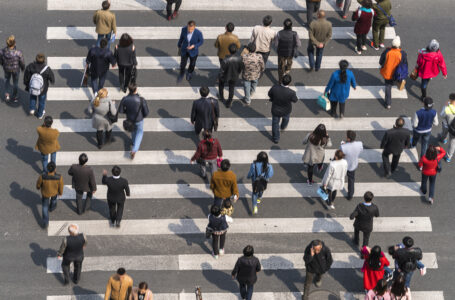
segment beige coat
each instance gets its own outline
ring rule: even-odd
[[[100,10],[96,11],[93,17],[93,22],[96,26],[96,33],[101,34],[108,34],[112,32],[117,33],[116,22],[116,18],[114,13],[108,10]]]
[[[35,149],[46,155],[49,154],[56,152],[56,151],[60,150],[60,146],[58,140],[59,135],[59,131],[56,129],[52,128],[48,128],[44,126],[39,126],[38,128],[37,126],[38,139],[36,143]]]
[[[250,39],[250,42],[254,42],[256,46],[256,52],[260,52],[265,53],[270,52],[270,46],[276,35],[276,32],[268,26],[256,25],[253,30],[252,35]]]
[[[340,160],[332,160],[329,165],[328,169],[327,169],[322,181],[322,185],[325,186],[329,190],[333,191],[338,190],[343,190],[345,183],[345,177],[347,173],[347,162],[344,158]]]

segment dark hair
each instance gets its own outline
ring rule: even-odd
[[[210,153],[212,150],[214,143],[213,139],[212,138],[212,134],[211,130],[204,130],[203,135],[205,144],[206,144],[207,149],[207,153]]]
[[[36,62],[39,64],[41,64],[45,62],[45,55],[42,53],[38,53],[36,56]]]
[[[229,49],[230,54],[235,54],[237,51],[237,45],[234,43],[230,44],[228,47],[228,51]]]
[[[327,144],[328,140],[326,128],[324,124],[319,124],[315,129],[310,135],[309,138],[309,142],[314,145],[318,146],[319,145],[323,146]]]
[[[112,174],[115,176],[119,176],[121,173],[121,168],[119,166],[115,165],[112,169]]]
[[[406,296],[407,289],[405,285],[406,282],[404,273],[400,272],[396,278],[395,278],[391,288],[391,292],[396,296],[403,297],[405,294]]]
[[[449,98],[452,102],[453,101],[455,100],[455,93],[451,93],[449,96]]]
[[[390,246],[389,245],[388,250],[389,255],[393,256],[395,253],[395,246]]]
[[[130,83],[128,86],[129,94],[132,94],[136,92],[137,90],[137,85],[134,83]]]
[[[257,52],[256,51],[256,47],[255,43],[249,43],[246,48],[247,48],[247,50],[251,53]]]
[[[433,145],[429,145],[427,150],[425,154],[425,157],[429,160],[435,160],[437,159],[438,151],[437,151],[435,146]]]
[[[243,250],[243,252],[244,256],[249,257],[253,256],[254,254],[254,250],[253,246],[249,245],[247,245]]]
[[[407,236],[403,238],[402,242],[406,248],[410,248],[414,245],[414,241],[411,237]]]
[[[386,292],[388,287],[387,282],[385,279],[380,279],[377,283],[375,288],[374,289],[375,293],[380,296],[384,295]]]
[[[140,282],[138,286],[139,289],[147,289],[148,288],[148,284],[145,282]]]
[[[220,207],[219,207],[216,205],[212,205],[211,210],[210,208],[210,213],[215,216],[218,217],[221,213]]]
[[[225,208],[230,208],[232,206],[232,202],[228,199],[224,201],[223,206]]]
[[[105,38],[103,38],[100,42],[100,46],[101,48],[105,48],[107,46],[108,42],[109,41]]]
[[[80,153],[79,160],[79,165],[84,165],[86,164],[88,160],[88,156],[84,153],[82,153],[81,155]]]
[[[210,89],[206,86],[201,86],[200,90],[198,91],[200,91],[200,95],[203,97],[207,97],[209,95],[210,91]]]
[[[258,153],[256,160],[256,162],[258,162],[262,163],[262,173],[266,173],[268,168],[269,161],[268,160],[268,156],[266,152],[262,151]]]
[[[119,46],[122,47],[127,47],[133,44],[133,38],[127,33],[125,33],[121,35],[119,42]]]
[[[196,25],[196,22],[194,20],[190,20],[187,24],[188,26],[192,26],[191,27]]]
[[[44,119],[44,126],[48,128],[50,128],[52,126],[53,122],[53,118],[50,116],[46,116]]]
[[[222,171],[228,171],[231,165],[230,166],[230,161],[227,159],[223,159],[220,165]]]
[[[233,32],[235,28],[235,26],[232,22],[228,22],[230,23],[227,23],[226,28],[227,32]]]
[[[374,194],[372,192],[368,191],[364,193],[364,198],[365,202],[369,203],[370,202],[373,200],[374,196]]]
[[[346,70],[347,70],[349,66],[349,62],[346,60],[341,60],[339,63],[339,67],[341,71],[340,74],[340,80],[342,83],[346,83],[347,79],[347,74]]]
[[[285,19],[283,23],[284,27],[285,30],[289,30],[292,29],[292,20],[288,18],[286,19]]]
[[[403,118],[401,117],[400,117],[396,119],[395,126],[397,128],[402,128],[404,126],[405,122]]]
[[[272,22],[273,18],[272,20],[272,16],[268,15],[267,15],[263,18],[263,22],[262,20],[264,26],[270,26]]]
[[[56,168],[56,164],[52,161],[48,163],[47,167],[47,171],[50,172],[54,172]]]
[[[382,255],[381,254],[382,252],[380,246],[375,245],[371,250],[368,259],[368,264],[371,269],[377,271],[381,268],[381,264],[380,259]]]
[[[364,8],[372,8],[373,6],[373,4],[371,0],[363,0],[362,5]]]
[[[103,11],[104,10],[108,10],[110,8],[110,4],[109,1],[105,0],[107,1],[103,1],[102,4]]]
[[[288,86],[292,81],[292,79],[291,75],[287,74],[285,75],[284,75],[282,79],[282,83],[284,86]]]
[[[354,141],[356,138],[356,132],[351,130],[347,130],[346,134],[348,139],[351,141]]]
[[[342,150],[338,149],[339,150],[336,150],[334,157],[335,160],[340,160],[344,158],[345,156],[345,155]]]
[[[322,245],[322,241],[317,239],[315,241],[314,239],[311,243],[312,248],[313,247]]]
[[[120,268],[117,270],[117,274],[120,275],[124,275],[126,272],[125,268]]]

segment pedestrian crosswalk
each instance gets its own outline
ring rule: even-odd
[[[271,115],[255,115],[254,104],[243,114],[233,115],[221,105],[217,136],[223,148],[223,157],[230,160],[233,171],[237,173],[240,201],[235,204],[234,222],[229,227],[226,255],[216,260],[210,255],[211,246],[196,248],[187,241],[177,245],[174,237],[189,237],[200,245],[211,244],[204,237],[208,211],[213,195],[208,185],[194,173],[185,174],[190,180],[181,180],[182,173],[168,170],[174,166],[188,165],[195,150],[182,143],[177,150],[175,141],[161,137],[176,133],[177,139],[190,136],[194,128],[189,118],[188,103],[199,98],[199,84],[170,82],[161,76],[164,72],[176,76],[181,58],[174,56],[146,56],[144,49],[138,49],[138,69],[145,72],[139,74],[147,84],[138,88],[140,93],[148,102],[152,114],[144,120],[144,141],[134,160],[129,159],[128,137],[122,128],[123,114],[113,129],[114,135],[121,136],[122,142],[115,142],[106,150],[94,151],[93,145],[63,144],[57,155],[57,164],[62,174],[84,152],[88,155],[90,167],[110,169],[114,165],[122,166],[122,175],[130,182],[131,196],[126,200],[124,217],[119,228],[109,226],[106,213],[99,209],[79,217],[62,204],[52,214],[46,235],[57,240],[67,234],[67,225],[76,223],[89,240],[85,253],[80,286],[85,284],[83,277],[93,273],[106,275],[102,281],[96,278],[97,289],[89,291],[74,289],[71,293],[50,293],[46,300],[96,300],[104,298],[103,291],[108,278],[118,267],[125,267],[137,282],[145,280],[144,274],[165,274],[170,278],[176,274],[190,282],[196,273],[209,272],[204,280],[193,283],[203,287],[205,300],[239,300],[238,288],[220,289],[218,284],[209,279],[213,274],[229,275],[245,244],[238,243],[250,237],[247,242],[253,245],[265,271],[278,271],[285,280],[297,272],[300,281],[304,275],[303,249],[313,238],[321,238],[331,248],[334,260],[333,270],[324,282],[324,291],[342,300],[363,299],[363,288],[359,270],[364,264],[350,239],[353,229],[349,214],[361,200],[365,191],[373,191],[382,216],[375,219],[370,245],[382,242],[383,251],[406,235],[412,235],[418,244],[420,237],[431,240],[433,229],[432,219],[426,214],[419,183],[415,173],[419,155],[416,149],[408,149],[401,155],[399,172],[410,172],[409,176],[398,176],[389,181],[379,176],[383,150],[378,148],[384,131],[392,128],[398,115],[394,112],[378,113],[377,99],[384,99],[384,87],[375,81],[359,78],[362,84],[351,90],[350,99],[371,105],[371,110],[361,112],[357,109],[343,119],[307,115],[293,113],[286,131],[301,135],[297,144],[291,147],[282,141],[277,145],[272,144],[265,133],[271,131]],[[306,174],[295,178],[301,170],[304,145],[299,148],[304,137],[320,123],[325,124],[334,144],[325,154],[325,163],[329,163],[346,130],[350,129],[370,135],[364,142],[365,149],[360,157],[353,201],[344,201],[346,188],[340,193],[336,211],[326,211],[317,194],[318,183],[311,186],[306,183]],[[181,10],[198,12],[197,24],[207,41],[201,49],[196,68],[200,70],[218,70],[219,58],[209,51],[215,38],[225,31],[223,24],[213,22],[214,15],[221,18],[226,12],[251,11],[259,20],[269,11],[274,14],[274,27],[291,15],[305,12],[305,0],[210,0],[184,1]],[[47,95],[48,107],[55,107],[53,127],[59,130],[66,142],[79,135],[96,135],[90,119],[80,116],[93,96],[91,89],[63,84],[57,79],[58,85],[50,88]],[[93,26],[86,23],[66,24],[64,20],[58,27],[48,26],[46,32],[47,40],[65,46],[48,57],[48,63],[55,71],[58,79],[80,78],[85,62],[85,46],[73,56],[65,56],[67,48],[73,50],[78,41],[93,42],[96,37]],[[150,43],[165,41],[177,43],[181,27],[174,24],[159,26],[145,26],[130,19],[127,23],[121,24],[123,14],[130,16],[135,12],[159,11],[165,9],[165,0],[116,0],[111,2],[111,9],[116,12],[119,28],[117,38],[124,32],[131,34],[135,41]],[[292,205],[275,208],[283,211],[267,211],[267,216],[262,218],[261,213],[271,207],[263,203],[258,216],[250,216],[251,184],[242,173],[261,151],[266,151],[276,171],[264,194],[264,198]],[[293,63],[295,89],[300,100],[297,105],[310,107],[324,91],[329,75],[304,71],[308,66],[308,58],[300,55]],[[360,56],[325,55],[320,69],[337,70],[340,59],[346,59],[361,77],[379,67],[379,53],[372,51]],[[268,278],[272,284],[256,287],[253,299],[270,300],[301,300],[301,287],[274,284],[279,278]],[[181,300],[194,299],[194,294],[182,288],[179,279],[166,281],[166,285],[148,283],[157,300]],[[86,13],[89,20],[93,11],[100,8],[101,1],[83,0],[47,0],[47,10]],[[338,47],[350,47],[355,37],[351,23],[334,22],[333,37]],[[435,285],[435,292],[413,287],[413,299],[444,300],[444,294],[439,285]],[[242,40],[248,40],[256,21],[240,18],[234,32]],[[427,277],[438,271],[438,254],[432,249],[424,249],[423,262],[429,270]],[[61,261],[54,257],[46,257],[46,276],[61,273]],[[260,103],[267,103],[269,87],[260,82],[252,99]],[[93,200],[98,205],[107,201],[107,189],[97,177],[98,188]],[[112,82],[107,82],[109,98],[117,102],[126,95]],[[68,203],[75,199],[75,192],[66,180],[61,202]],[[322,8],[337,17],[338,8],[333,0],[322,1]],[[273,50],[266,66],[276,78],[277,58]],[[408,92],[393,87],[392,98],[407,102]],[[308,30],[296,22],[294,26],[302,40],[308,40]],[[216,98],[217,90],[215,79],[209,76],[206,83],[210,88],[210,95]],[[282,217],[295,209],[296,204],[305,210],[305,215]],[[421,214],[409,215],[402,207],[410,206],[421,207]],[[174,109],[166,116],[157,115],[164,102]],[[287,238],[301,242],[298,252],[282,240]],[[388,26],[384,35],[387,40],[393,39],[398,32]],[[336,284],[341,278],[358,283],[346,287]],[[243,90],[239,83],[235,90],[235,99],[243,98]],[[248,141],[241,135],[248,132],[261,134]],[[67,110],[78,105],[81,112],[68,116]],[[410,116],[403,115],[406,129],[412,129]],[[196,201],[202,209],[198,212],[190,211]],[[380,202],[393,201],[396,206],[384,207]],[[127,248],[115,248],[120,240]],[[149,204],[159,209],[159,214],[149,208]],[[175,53],[174,49],[161,49],[166,53]],[[303,84],[310,76],[312,85]],[[159,238],[160,245],[149,242]],[[272,246],[275,237],[281,241]],[[267,277],[261,272],[259,281]],[[311,205],[305,199],[316,200]]]

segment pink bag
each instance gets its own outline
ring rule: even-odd
[[[221,167],[221,163],[223,159],[224,158],[218,157],[217,160],[217,167],[220,168]]]

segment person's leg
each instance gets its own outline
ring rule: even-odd
[[[434,199],[435,187],[436,175],[432,176],[429,176],[429,198],[430,198]]]
[[[349,10],[351,5],[351,0],[345,0],[343,10],[343,16],[347,16],[349,14]]]
[[[272,139],[274,142],[278,142],[280,138],[279,125],[279,124],[281,117],[276,116],[272,115]]]
[[[80,216],[83,212],[83,205],[82,201],[83,193],[82,191],[76,191],[76,202],[77,212]]]
[[[126,86],[125,82],[126,72],[125,74],[126,68],[126,67],[118,64],[119,84],[120,89],[124,90],[125,85]]]
[[[361,51],[362,42],[361,40],[361,36],[360,34],[356,34],[356,51]]]
[[[247,295],[247,287],[246,283],[240,283],[239,281],[239,285],[240,293],[242,299],[246,299]]]
[[[251,83],[251,95],[252,97],[255,92],[258,82],[258,80],[252,80]]]
[[[379,46],[379,24],[377,20],[373,20],[372,26],[373,36],[373,46],[376,48],[380,47]]]
[[[93,195],[92,192],[87,192],[86,195],[86,199],[84,208],[84,212],[86,212],[90,210],[91,208],[91,200]]]
[[[413,272],[412,270],[411,272],[405,273],[404,272],[405,276],[405,287],[408,288],[410,287],[410,283],[412,278]]]
[[[6,99],[6,95],[10,96],[9,92],[10,88],[10,81],[12,76],[12,72],[6,72],[5,70],[4,74],[5,78],[4,89],[5,97]]]
[[[219,95],[219,99],[222,101],[226,100],[224,98],[224,88],[225,82],[220,78],[218,83]]]
[[[347,199],[350,200],[352,199],[354,194],[355,170],[351,171],[347,171],[348,184],[348,188]]]
[[[100,150],[103,145],[103,130],[97,130],[96,133],[97,145]]]
[[[42,165],[43,169],[43,173],[46,173],[47,171],[47,167],[49,159],[49,155],[47,154],[40,153],[41,157]]]
[[[43,197],[42,198],[42,212],[43,226],[46,227],[48,226],[49,222],[49,198]]]
[[[325,48],[316,48],[316,58],[315,69],[316,71],[320,69],[321,67],[322,60],[324,49]]]
[[[282,81],[283,76],[285,71],[285,57],[279,56],[278,59],[278,80],[280,84]]]
[[[46,94],[43,94],[38,97],[39,101],[38,108],[37,116],[40,117],[42,117],[44,115],[45,111],[46,98]]]
[[[388,21],[387,19],[383,21],[382,22],[382,23],[379,28],[379,45],[382,44],[384,44],[385,30],[385,29],[387,25]]]
[[[49,212],[51,212],[56,209],[57,203],[57,195],[53,196],[50,199]]]
[[[289,57],[285,58],[285,65],[284,74],[289,74],[292,68],[293,61],[293,57]]]
[[[311,183],[312,181],[313,183],[313,175],[314,169],[314,165],[308,165],[307,172],[308,181]]]
[[[180,70],[180,76],[183,76],[184,72],[185,74],[185,69],[188,61],[189,55],[187,52],[185,55],[181,55]]]
[[[265,66],[267,64],[268,58],[270,54],[270,50],[269,52],[262,53],[262,55],[264,62]]]
[[[447,158],[450,159],[451,159],[455,151],[455,137],[449,134],[449,147],[447,153]]]
[[[139,150],[142,141],[143,135],[143,126],[144,120],[141,121],[136,123],[135,137],[133,141],[133,145],[132,152],[135,153]]]
[[[224,234],[220,235],[220,249],[224,250],[226,238],[226,233],[227,235],[226,231]]]
[[[103,74],[99,77],[99,84],[98,88],[101,89],[104,87],[105,81],[107,76],[107,72]]]
[[[389,156],[390,154],[383,151],[382,156],[384,172],[385,177],[386,176],[390,174],[390,161]]]
[[[392,160],[391,167],[391,171],[392,173],[395,172],[398,166],[399,161],[401,154],[401,153],[397,155],[393,155]]]
[[[70,267],[71,261],[64,259],[63,258],[61,265],[65,284],[69,283],[70,277]]]
[[[244,299],[249,300],[253,299],[252,298],[253,293],[254,289],[254,285],[252,284],[248,284],[247,287],[247,291],[246,298]]]
[[[420,133],[419,133],[415,130],[413,130],[412,138],[411,143],[411,148],[415,147],[420,139],[421,135]]]
[[[364,47],[366,46],[366,42],[367,36],[366,34],[362,34],[361,37],[361,41],[362,45],[360,46]],[[350,1],[352,0],[348,0]]]
[[[78,260],[73,262],[74,266],[73,281],[76,285],[79,282],[81,274],[82,262],[82,260]]]
[[[308,43],[307,52],[309,63],[310,69],[314,69],[314,63],[315,65],[314,58],[314,47],[310,40]]]
[[[424,79],[422,78],[421,82],[421,86],[422,100],[427,96],[427,89],[430,79]]]
[[[421,185],[420,189],[423,194],[426,194],[427,192],[427,185],[428,177],[430,176],[424,175],[422,172],[421,177]]]
[[[445,143],[447,142],[448,134],[448,126],[446,124],[442,123],[442,130],[440,134],[440,141]]]
[[[30,115],[33,115],[35,112],[36,108],[36,104],[38,96],[35,96],[30,94],[29,101],[29,111]]]
[[[228,101],[232,101],[234,96],[235,84],[236,86],[236,81],[230,81],[228,82],[229,86],[229,92]]]
[[[107,202],[109,210],[109,218],[112,224],[114,224],[117,216],[116,205],[116,203],[108,200]]]
[[[200,173],[201,177],[205,179],[207,176],[207,170],[206,172],[207,166],[207,162],[205,161],[201,162],[203,163],[199,163],[200,169]]]
[[[50,154],[50,160],[56,164],[56,152],[54,152]]]
[[[393,83],[393,80],[387,80],[386,78],[385,83],[385,106],[391,106],[391,91]]]
[[[112,128],[111,130],[105,131],[105,142],[106,144],[111,143],[112,139]]]
[[[345,111],[345,103],[346,105],[345,101],[344,103],[339,102],[341,103],[339,103],[340,117],[344,117]]]
[[[215,255],[219,255],[219,242],[220,238],[219,237],[221,236],[213,234],[212,235],[212,242],[213,254]]]
[[[179,9],[182,3],[182,0],[176,0],[175,4],[175,8],[174,11],[177,12],[178,12]]]
[[[124,207],[124,202],[117,202],[117,206],[116,223],[119,224],[120,224],[120,223],[122,219]]]
[[[290,114],[284,116],[283,115],[281,124],[280,128],[281,130],[285,130],[287,127],[289,123],[290,119]]]
[[[221,208],[224,200],[223,198],[214,197],[214,205],[219,206],[217,207]]]
[[[257,206],[257,204],[258,194],[253,192],[252,195],[252,206],[253,212],[254,210]]]
[[[371,233],[371,231],[363,231],[363,242],[362,246],[368,246]]]
[[[12,73],[13,84],[13,88],[12,95],[13,100],[16,100],[17,98],[18,89],[19,75],[20,73],[18,72],[16,73]]]
[[[354,234],[353,243],[358,246],[359,244],[359,236],[360,232],[359,229],[355,228],[354,229]]]
[[[329,196],[329,201],[331,205],[333,205],[337,194],[337,190],[332,190],[334,191],[330,191]]]
[[[308,0],[306,0],[307,18],[307,25],[309,26],[312,20],[313,20],[313,16],[314,6],[315,6],[314,2],[312,2]]]
[[[96,46],[99,47],[100,47],[100,44],[101,40],[106,36],[102,34],[98,34],[97,39]]]
[[[171,0],[167,0],[166,9],[167,14],[167,18],[169,18],[172,14],[172,5],[173,1]]]
[[[332,117],[336,117],[336,110],[338,102],[336,101],[330,101],[331,107],[330,106],[331,110],[330,108],[330,114]]]
[[[193,73],[195,68],[198,56],[197,55],[193,57],[188,58],[190,59],[189,69],[188,67],[188,73]]]
[[[92,90],[94,94],[98,92],[99,89],[98,84],[98,78],[96,77],[90,77]]]
[[[420,157],[422,157],[426,152],[428,148],[429,143],[431,136],[431,132],[426,133],[422,134],[421,148],[421,152]]]
[[[303,299],[306,300],[309,298],[310,287],[313,281],[315,274],[313,273],[311,273],[306,270],[306,273],[304,287]]]
[[[248,80],[243,80],[244,93],[245,97],[244,98],[246,103],[250,103],[251,101],[251,90],[252,82]]]

